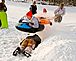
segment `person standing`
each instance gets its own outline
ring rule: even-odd
[[[8,24],[6,10],[7,12],[7,8],[5,4],[5,0],[1,0],[0,5],[0,27],[3,28],[8,28]]]
[[[33,15],[37,13],[37,7],[36,2],[35,0],[31,6],[30,5],[30,10],[31,10]]]

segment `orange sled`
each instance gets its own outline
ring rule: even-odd
[[[39,23],[45,25],[45,24],[49,24],[52,25],[52,22],[47,19],[40,19]]]

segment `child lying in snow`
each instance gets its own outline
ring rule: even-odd
[[[34,50],[38,45],[39,44],[41,43],[41,40],[39,36],[35,34],[36,35],[26,37],[26,39],[23,39],[21,43],[20,42],[20,47],[17,47],[15,51],[13,53],[14,56],[17,56],[18,52],[20,55],[21,53],[27,57],[31,56],[32,50]]]

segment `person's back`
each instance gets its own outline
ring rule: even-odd
[[[37,13],[37,9],[36,2],[35,0],[33,3],[33,5],[31,5],[30,10],[31,10],[33,15]]]
[[[34,40],[36,43],[34,50],[41,42],[41,39],[38,35],[34,34],[36,35],[26,37],[26,39],[30,39],[30,38]]]

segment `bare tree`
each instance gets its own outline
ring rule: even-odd
[[[49,4],[51,3],[51,0],[48,0]]]

